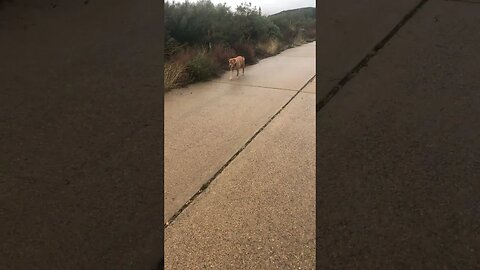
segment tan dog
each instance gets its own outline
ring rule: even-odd
[[[245,58],[241,56],[238,56],[234,58],[231,58],[227,61],[229,61],[229,66],[231,71],[230,78],[228,79],[232,80],[233,72],[233,71],[235,68],[237,72],[237,76],[239,76],[239,69],[242,68],[242,75],[244,75],[245,63]]]

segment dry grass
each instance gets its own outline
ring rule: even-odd
[[[192,80],[188,67],[189,65],[196,56],[202,52],[199,48],[189,47],[182,47],[184,48],[179,48],[175,54],[170,56],[168,60],[165,62],[164,69],[164,85],[166,90],[184,86],[193,81]]]
[[[164,86],[166,90],[168,90],[181,86],[186,83],[186,78],[188,77],[186,71],[186,65],[183,64],[179,62],[167,62],[164,66]]]
[[[179,50],[176,54],[171,57],[171,60],[174,62],[180,63],[184,65],[188,65],[188,64],[196,55],[200,54],[202,50],[192,47],[187,47]]]
[[[262,56],[267,57],[275,55],[279,53],[282,49],[282,43],[277,39],[269,39],[269,40],[259,43],[256,48],[258,53]]]
[[[298,33],[295,37],[295,38],[293,42],[293,46],[295,46],[293,47],[300,46],[306,43],[305,35],[302,33]]]

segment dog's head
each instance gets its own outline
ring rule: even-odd
[[[235,67],[236,63],[236,59],[235,58],[231,58],[228,60],[229,64],[229,68],[231,69]]]

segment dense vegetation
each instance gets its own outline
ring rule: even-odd
[[[277,54],[287,48],[315,40],[315,8],[306,8],[282,12],[268,17],[263,15],[260,8],[253,6],[249,3],[242,4],[233,11],[224,4],[215,5],[208,0],[202,0],[194,3],[186,2],[165,2],[165,26],[166,30],[165,43],[165,85],[167,89],[184,85],[191,82],[207,80],[219,75],[227,69],[227,59],[239,55],[245,56],[247,64],[254,64],[261,58]]]

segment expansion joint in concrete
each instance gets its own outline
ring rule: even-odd
[[[379,53],[379,52],[397,33],[420,9],[420,8],[430,0],[421,0],[413,9],[404,16],[400,22],[396,24],[394,28],[379,42],[375,45],[371,51],[356,65],[329,91],[323,99],[319,101],[316,105],[316,111],[319,112],[323,107],[327,105],[330,100],[349,82],[365,67],[366,67],[371,59]]]
[[[254,134],[245,144],[241,146],[239,150],[215,173],[212,177],[208,179],[194,195],[177,211],[175,213],[164,225],[164,229],[171,225],[175,220],[193,201],[209,187],[209,186],[224,170],[247,146],[272,122],[296,96],[313,80],[316,75],[315,75],[307,81],[284,105],[258,130]]]

